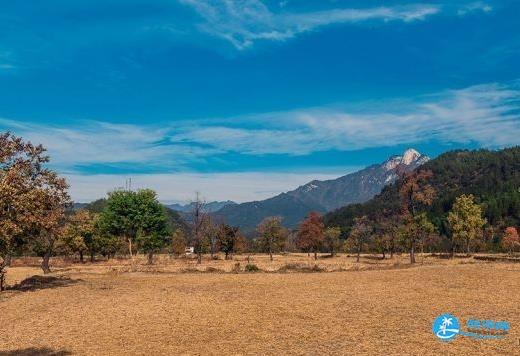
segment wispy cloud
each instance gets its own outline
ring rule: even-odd
[[[482,1],[476,1],[478,2],[473,2],[465,5],[460,8],[457,12],[457,14],[463,16],[472,12],[479,11],[486,13],[493,11],[493,7],[490,5]]]
[[[183,145],[165,144],[169,139],[172,128],[163,128],[122,124],[115,124],[97,121],[85,121],[75,122],[72,126],[45,125],[5,119],[0,119],[0,126],[36,143],[40,143],[47,147],[54,163],[64,171],[74,171],[76,166],[99,164],[145,164],[149,169],[158,166],[167,169],[181,169],[184,163],[215,153],[215,149]]]
[[[94,121],[77,122],[66,127],[45,125],[0,119],[0,128],[9,129],[33,141],[47,146],[55,164],[67,171],[74,171],[75,167],[83,165],[116,164],[122,163],[140,165],[151,170],[161,166],[161,171],[186,171],[186,164],[193,168],[198,160],[203,165],[205,159],[228,153],[247,155],[279,154],[296,156],[331,150],[352,151],[364,149],[434,141],[445,143],[475,143],[480,146],[494,148],[517,144],[520,136],[520,88],[517,82],[508,85],[494,84],[480,85],[458,90],[451,90],[412,99],[357,104],[355,109],[347,107],[326,107],[267,113],[230,118],[192,121],[177,121],[163,127],[116,124]]]
[[[323,108],[313,108],[256,115],[229,120],[228,124],[208,125],[201,127],[192,127],[171,136],[172,141],[188,143],[198,143],[228,151],[234,151],[249,154],[280,154],[303,155],[318,151],[324,151],[332,149],[348,151],[400,144],[411,144],[432,140],[449,143],[464,143],[475,142],[484,147],[500,147],[517,143],[520,132],[520,90],[517,84],[508,85],[486,84],[459,90],[452,90],[424,97],[404,101],[380,103],[377,109],[356,110]],[[240,127],[240,123],[250,126],[248,128]],[[364,105],[369,107],[372,103]]]
[[[208,199],[230,198],[241,201],[266,198],[274,191],[284,191],[303,183],[312,178],[328,178],[339,175],[318,175],[314,173],[282,173],[275,170],[262,173],[230,173],[223,169],[212,174],[189,173],[204,167],[207,161],[240,155],[245,156],[279,155],[300,156],[333,150],[354,151],[365,149],[419,144],[432,141],[447,144],[473,144],[483,147],[495,148],[517,144],[520,136],[520,82],[508,84],[485,84],[457,90],[450,90],[416,98],[358,104],[354,106],[311,108],[260,114],[231,118],[190,121],[178,121],[162,127],[139,125],[111,124],[98,121],[83,121],[65,125],[45,125],[4,119],[0,119],[0,130],[7,130],[48,147],[54,165],[72,181],[74,198],[78,200],[93,199],[122,184],[125,177],[107,170],[105,166],[125,164],[129,173],[136,178],[136,187],[147,186],[158,189],[163,200],[188,200],[196,189],[209,194]],[[77,167],[96,167],[88,172]]]
[[[17,68],[15,64],[14,63],[13,55],[11,52],[7,51],[0,51],[0,74],[2,73],[11,72]]]
[[[214,36],[227,40],[240,50],[250,47],[258,40],[282,41],[295,37],[299,34],[329,25],[345,23],[357,23],[370,20],[383,22],[396,21],[409,22],[423,20],[427,17],[438,13],[441,8],[437,5],[419,4],[391,7],[355,8],[338,8],[334,9],[301,13],[282,12],[278,13],[272,12],[261,0],[244,0],[240,1],[226,0],[207,1],[201,0],[180,0],[181,3],[192,7],[205,21],[199,25],[199,29]]]

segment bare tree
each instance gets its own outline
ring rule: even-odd
[[[360,255],[364,245],[367,243],[373,231],[373,227],[370,224],[370,222],[366,215],[361,217],[354,219],[354,225],[349,236],[351,240],[354,245],[355,250],[357,254],[356,262],[360,262]]]
[[[202,255],[204,251],[206,243],[205,239],[207,230],[208,221],[209,217],[206,211],[206,206],[205,201],[202,200],[199,192],[196,192],[196,196],[194,201],[192,203],[191,221],[192,229],[192,237],[191,241],[195,250],[197,254],[197,263],[200,264],[202,263]]]

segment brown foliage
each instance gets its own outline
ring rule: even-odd
[[[514,227],[508,227],[505,229],[505,233],[502,242],[503,247],[511,253],[515,251],[519,248],[520,248],[520,238],[517,229]]]
[[[317,253],[320,248],[324,242],[324,228],[325,228],[321,214],[314,212],[310,212],[306,218],[300,224],[298,231],[298,236],[297,243],[299,247],[303,250],[310,251],[314,252],[315,259],[317,259]]]
[[[401,212],[403,220],[405,223],[410,247],[410,259],[411,263],[415,263],[415,251],[417,235],[414,232],[414,221],[420,207],[431,205],[435,196],[435,190],[429,182],[433,175],[433,172],[429,170],[421,170],[403,174],[403,183],[399,192],[401,203]]]
[[[48,258],[52,252],[55,239],[64,222],[64,211],[70,200],[67,192],[68,186],[65,180],[59,177],[55,172],[44,167],[49,160],[42,145],[35,145],[9,133],[0,134],[0,255],[2,259],[0,266],[0,273],[2,273],[12,252],[15,238],[31,236],[35,244],[43,254],[44,258],[43,270],[48,271]]]

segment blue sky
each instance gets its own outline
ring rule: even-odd
[[[185,201],[198,189],[208,199],[232,199],[239,201],[260,199],[297,186],[315,178],[332,178],[380,161],[411,146],[432,157],[453,148],[498,148],[517,144],[520,133],[520,3],[516,1],[365,1],[155,0],[92,0],[0,1],[0,127],[48,146],[54,167],[70,179],[72,196],[80,202],[95,199],[132,177],[136,186],[155,188],[163,201]]]

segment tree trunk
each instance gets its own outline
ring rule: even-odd
[[[83,263],[84,263],[84,260],[83,251],[80,250],[79,252],[80,262]]]
[[[229,254],[227,250],[225,253],[225,260],[228,260],[229,258]]]
[[[44,254],[41,266],[42,269],[44,274],[47,274],[51,272],[49,263],[50,259],[50,252],[48,251]]]
[[[0,262],[0,292],[4,290],[5,288],[5,281],[6,267],[8,267],[7,263],[10,259],[10,255],[6,255],[8,256],[3,256],[3,260],[1,264]]]
[[[1,268],[0,266],[0,292],[4,291],[5,287],[4,288],[5,278],[5,273],[6,273],[2,266]]]
[[[468,238],[467,243],[467,255],[471,254],[470,253],[470,241]]]
[[[129,245],[129,252],[131,261],[133,264],[133,259],[132,244],[132,240],[131,238],[127,238]]]
[[[148,265],[152,265],[153,263],[153,252],[151,251],[149,252],[148,253],[148,259],[147,261]]]
[[[318,251],[314,250],[314,259],[317,260],[317,252]]]
[[[385,257],[385,251],[383,248],[382,253],[382,258],[384,261]]]
[[[412,244],[410,251],[410,263],[413,264],[416,262],[415,259],[415,244],[413,241]]]
[[[269,249],[270,261],[273,261],[273,256],[271,246]]]
[[[95,256],[94,251],[91,251],[90,254],[90,261],[92,264],[95,260]]]
[[[197,259],[197,264],[201,264],[202,262],[202,252],[198,252],[197,255],[198,256]]]

